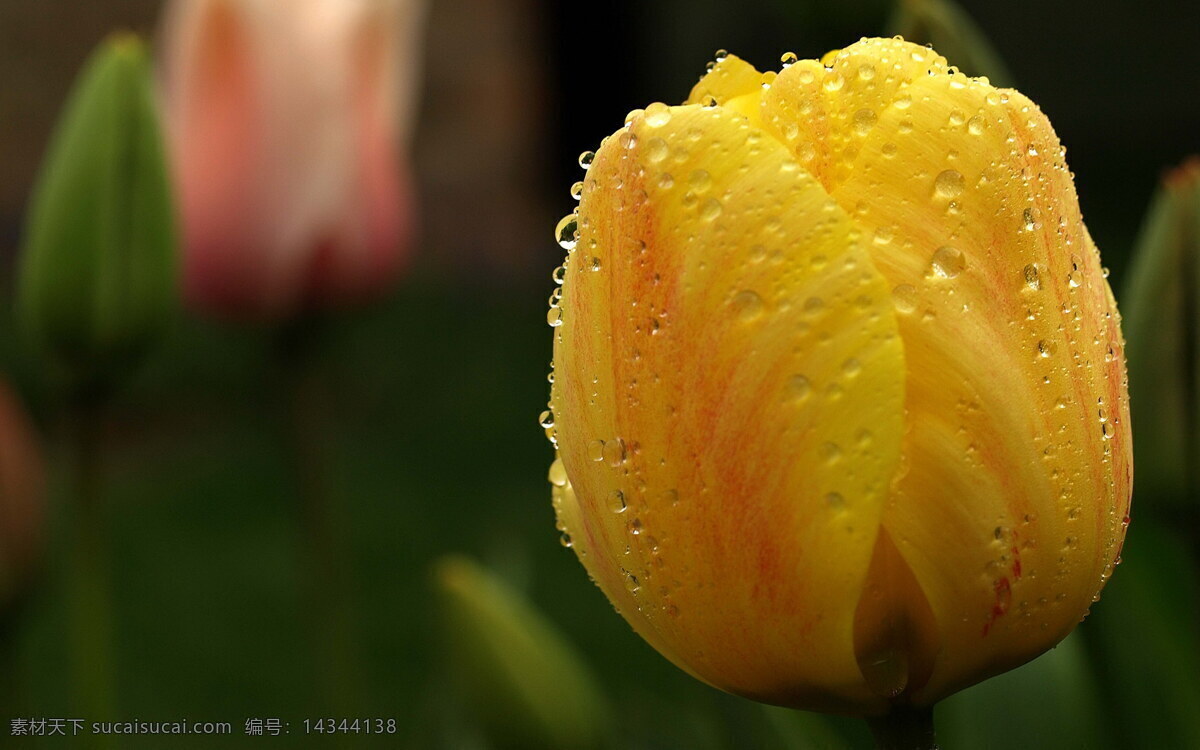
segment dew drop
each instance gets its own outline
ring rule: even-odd
[[[854,125],[856,133],[860,136],[864,136],[868,134],[875,125],[877,121],[877,116],[875,112],[868,108],[864,108],[857,111],[854,116]]]
[[[594,159],[595,155],[594,151],[584,151],[579,155],[578,162],[580,167],[585,170],[589,169]]]
[[[1033,290],[1039,290],[1041,287],[1041,283],[1038,269],[1036,264],[1027,264],[1023,270],[1023,275],[1026,285]]]
[[[604,461],[611,467],[617,467],[624,463],[626,459],[626,447],[623,439],[617,438],[605,443],[603,451]]]
[[[892,289],[893,304],[898,312],[904,314],[911,314],[916,308],[918,300],[918,291],[914,286],[907,284],[901,284]]]
[[[1022,218],[1025,231],[1033,231],[1040,228],[1039,213],[1037,209],[1032,207],[1027,207],[1023,212]]]
[[[711,175],[705,170],[699,169],[693,171],[689,177],[688,183],[690,188],[697,194],[702,194],[706,192],[711,188],[712,182]]]
[[[597,439],[590,442],[587,447],[587,455],[589,459],[594,462],[599,462],[604,460],[604,455],[605,441]]]
[[[931,271],[934,275],[944,278],[953,278],[959,275],[964,269],[966,264],[965,257],[961,251],[951,246],[942,246],[935,251],[931,260]]]
[[[672,117],[670,109],[666,104],[659,102],[650,104],[646,107],[644,112],[645,122],[647,126],[654,128],[662,127],[669,123]]]
[[[954,169],[945,170],[938,174],[935,180],[935,191],[937,195],[946,198],[954,198],[960,195],[964,191],[965,183],[963,175]]]
[[[548,471],[548,480],[553,486],[562,487],[566,485],[567,481],[567,476],[565,468],[560,457],[556,457]]]
[[[570,187],[570,194],[573,199],[577,201],[581,199],[582,194],[584,187],[584,183],[581,181],[577,181]]]
[[[555,233],[556,240],[561,247],[569,252],[573,251],[577,245],[579,236],[578,215],[573,213],[562,218],[556,226]]]
[[[654,137],[647,142],[645,151],[647,162],[654,164],[659,163],[666,159],[669,154],[669,147],[665,140],[659,137]]]
[[[608,497],[608,507],[613,513],[620,514],[625,512],[627,508],[627,504],[623,492],[619,490],[613,490]]]
[[[731,306],[738,318],[744,321],[750,321],[762,314],[764,304],[762,298],[755,292],[751,290],[744,290],[738,292],[733,298],[731,302]]]
[[[563,315],[561,307],[553,307],[548,310],[547,315],[547,322],[549,326],[554,327],[562,326],[563,319]]]
[[[540,426],[546,429],[552,428],[555,424],[552,411],[548,409],[541,412],[538,419]]]
[[[1038,341],[1037,348],[1039,355],[1043,358],[1048,358],[1054,355],[1057,350],[1057,344],[1052,341],[1043,339]]]
[[[783,68],[786,68],[794,64],[799,60],[796,54],[792,52],[787,52],[782,55],[780,59]]]
[[[831,442],[826,442],[821,446],[820,453],[822,459],[828,464],[836,463],[842,457],[842,450],[838,444]]]
[[[800,402],[805,400],[810,396],[812,389],[811,384],[808,378],[801,374],[796,374],[789,379],[786,388],[787,397],[794,402]]]
[[[845,506],[845,498],[840,492],[829,492],[824,496],[824,500],[827,506],[832,509],[837,510],[843,509]]]
[[[715,198],[707,198],[701,205],[699,215],[702,220],[706,222],[710,222],[716,219],[720,214],[722,210],[722,204]]]

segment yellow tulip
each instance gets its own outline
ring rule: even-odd
[[[1085,615],[1117,561],[1127,523],[1132,469],[1122,335],[1105,271],[1083,222],[1064,151],[1044,114],[1022,94],[962,75],[932,50],[895,39],[865,39],[820,61],[785,56],[781,73],[763,73],[723,52],[682,107],[657,103],[634,112],[589,161],[578,211],[558,226],[569,255],[552,303],[555,377],[547,423],[558,453],[549,473],[559,525],[590,575],[637,632],[681,669],[726,692],[784,706],[870,716],[901,706],[926,706],[963,687],[1027,661],[1061,641]]]

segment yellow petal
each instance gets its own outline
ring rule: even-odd
[[[876,126],[879,118],[889,106],[904,107],[911,101],[905,92],[914,79],[928,75],[928,71],[945,72],[946,61],[931,50],[894,39],[865,39],[845,49],[829,52],[824,61],[802,60],[784,69],[762,96],[763,121],[768,130],[791,148],[804,167],[830,189],[846,179],[852,169],[860,147],[866,137]]]
[[[750,64],[734,55],[730,54],[715,62],[712,69],[694,86],[685,104],[699,104],[706,105],[713,101],[719,104],[725,104],[728,100],[761,90],[762,74]]]
[[[1019,94],[947,72],[939,61],[925,59],[905,72],[906,83],[874,104],[875,123],[854,142],[854,123],[845,113],[867,99],[865,82],[845,80],[843,96],[855,103],[824,119],[831,129],[812,144],[824,183],[869,236],[872,260],[894,289],[906,354],[908,413],[902,466],[882,522],[931,604],[943,638],[929,683],[913,697],[919,702],[932,702],[955,689],[1021,663],[1056,643],[1072,629],[1098,592],[1119,550],[1128,506],[1131,471],[1122,343],[1111,293],[1085,227],[1058,139],[1038,108]],[[810,87],[796,96],[764,99],[764,121],[774,121],[776,101],[799,113],[807,105],[828,107],[828,97]],[[850,48],[833,59],[835,71],[840,61],[863,51]],[[928,57],[930,51],[910,45],[913,55]]]
[[[901,441],[904,361],[888,284],[874,268],[854,224],[778,142],[724,107],[683,106],[641,114],[602,146],[587,176],[579,214],[580,236],[564,277],[561,324],[556,330],[553,402],[561,461],[552,472],[560,518],[582,562],[622,614],[652,645],[685,670],[720,688],[767,702],[854,712],[882,712],[887,702],[868,687],[856,662],[852,625]]]

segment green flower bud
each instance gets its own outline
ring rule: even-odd
[[[17,282],[18,325],[44,354],[66,368],[75,383],[91,383],[108,378],[136,362],[168,322],[176,297],[176,235],[169,177],[154,99],[148,55],[142,42],[132,34],[119,34],[108,39],[91,57],[70,95],[45,158],[29,208]]]
[[[463,685],[492,742],[504,748],[589,748],[598,746],[610,712],[584,661],[558,630],[519,594],[472,561],[461,557],[448,557],[438,563],[435,576],[444,602],[448,643]]]
[[[1139,496],[1155,502],[1180,502],[1200,490],[1200,339],[1200,158],[1195,157],[1166,175],[1150,205],[1135,249],[1129,280],[1122,306],[1125,318],[1132,418],[1138,429],[1135,458]]]

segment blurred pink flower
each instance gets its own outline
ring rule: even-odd
[[[0,381],[0,610],[4,609],[28,587],[41,558],[44,547],[46,513],[44,464],[40,444],[33,426],[17,396],[6,383]]]
[[[418,32],[420,9],[416,0],[173,0],[167,7],[161,43],[164,120],[171,151],[182,220],[185,295],[190,306],[225,317],[279,319],[309,308],[354,301],[383,291],[405,263],[413,227],[413,199],[406,154],[419,63]]]

